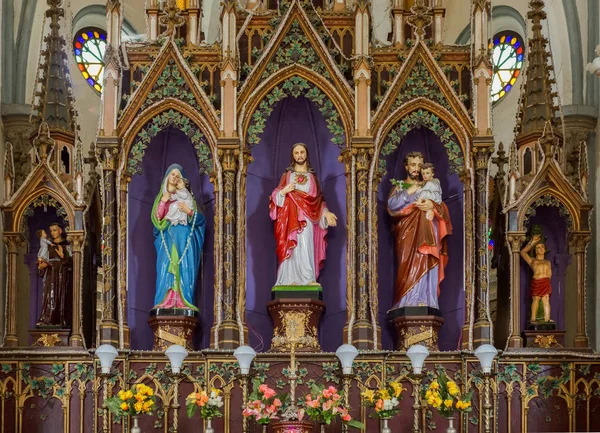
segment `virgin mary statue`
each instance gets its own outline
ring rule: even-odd
[[[173,164],[167,170],[163,179],[161,189],[154,202],[151,218],[154,226],[155,246],[157,254],[156,271],[156,292],[154,302],[154,309],[184,309],[198,311],[194,303],[194,297],[195,287],[201,260],[206,222],[204,215],[200,212],[188,186],[183,169],[179,164]]]

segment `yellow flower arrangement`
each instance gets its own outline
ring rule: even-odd
[[[390,418],[400,412],[399,403],[402,398],[401,393],[405,390],[399,382],[391,381],[386,387],[376,390],[367,389],[361,393],[361,397],[365,406],[373,407],[375,410],[371,416],[381,418]]]
[[[427,404],[435,409],[437,409],[442,416],[449,417],[453,415],[456,410],[463,412],[469,412],[471,409],[471,392],[461,397],[460,389],[456,382],[450,379],[441,371],[424,390],[424,398]]]
[[[112,397],[106,400],[106,404],[109,410],[114,414],[118,416],[147,414],[151,415],[155,406],[155,401],[154,390],[150,387],[141,383],[134,385],[130,390],[120,390],[116,397]]]

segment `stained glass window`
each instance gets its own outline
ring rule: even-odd
[[[522,38],[517,34],[513,32],[504,32],[496,35],[490,47],[493,51],[492,57],[493,63],[493,76],[491,90],[492,101],[495,102],[504,97],[514,86],[517,79],[521,72],[524,56],[524,44]]]
[[[106,47],[106,31],[96,28],[86,28],[79,31],[75,37],[73,43],[74,53],[78,68],[86,81],[91,87],[99,93],[102,91],[102,79],[104,67],[104,62],[103,60]]]

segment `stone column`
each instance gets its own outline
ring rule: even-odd
[[[492,342],[491,325],[489,314],[488,232],[488,221],[487,217],[488,201],[487,181],[488,173],[488,161],[494,149],[493,137],[488,136],[484,137],[475,137],[472,151],[475,164],[475,247],[476,252],[474,273],[475,289],[475,320],[473,332],[473,342],[474,348],[482,344],[488,344]]]
[[[127,174],[122,174],[120,178],[119,192],[120,196],[118,240],[119,255],[117,268],[119,272],[117,278],[117,297],[118,301],[117,308],[117,317],[122,316],[119,320],[123,335],[123,348],[127,350],[130,346],[130,331],[127,320],[127,306],[128,302],[127,295],[127,235],[128,231],[127,227],[128,223],[127,217],[128,199],[128,186],[132,179],[131,175]]]
[[[103,206],[102,213],[103,217],[102,226],[102,259],[104,276],[103,307],[102,321],[100,327],[100,344],[111,344],[116,347],[120,347],[119,328],[116,313],[117,287],[117,238],[116,234],[117,226],[116,168],[119,152],[118,148],[119,142],[118,137],[101,137],[97,141],[97,148],[102,164],[102,181]]]
[[[589,348],[589,339],[587,334],[586,321],[586,293],[585,286],[586,282],[585,273],[585,263],[586,249],[588,244],[591,239],[591,232],[575,232],[570,235],[569,242],[574,250],[576,269],[577,305],[577,329],[573,344],[574,348]]]
[[[84,346],[81,322],[82,320],[81,312],[82,270],[82,248],[84,240],[84,233],[81,231],[72,231],[67,234],[67,240],[71,245],[73,260],[72,285],[73,290],[72,295],[72,330],[69,339],[69,346],[80,347]]]
[[[520,263],[521,259],[520,254],[521,246],[525,239],[525,232],[516,232],[508,232],[507,238],[511,251],[511,330],[508,342],[509,348],[519,348],[523,347],[523,340],[520,335],[521,331],[520,314],[520,296],[521,292],[520,283]]]
[[[17,316],[16,312],[17,308],[17,265],[18,247],[24,244],[24,237],[19,233],[5,233],[3,237],[3,241],[6,245],[7,249],[7,275],[6,282],[7,286],[6,295],[7,312],[6,319],[6,332],[4,340],[4,347],[18,347],[17,324]]]
[[[236,215],[235,211],[236,195],[236,183],[239,154],[239,139],[219,139],[217,154],[222,168],[222,207],[222,255],[220,259],[221,267],[217,272],[221,273],[222,284],[215,293],[215,320],[211,337],[211,347],[225,349],[233,349],[239,345],[240,337],[240,331],[237,320],[237,304],[238,282],[236,244]]]

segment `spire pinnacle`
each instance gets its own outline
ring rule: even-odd
[[[50,31],[44,38],[45,47],[40,56],[38,78],[35,89],[36,100],[32,112],[32,120],[37,127],[44,121],[52,131],[57,130],[74,135],[76,130],[74,102],[72,94],[72,86],[69,74],[65,40],[60,34],[60,19],[66,14],[61,6],[62,0],[47,0],[48,8],[45,14],[50,20]]]

